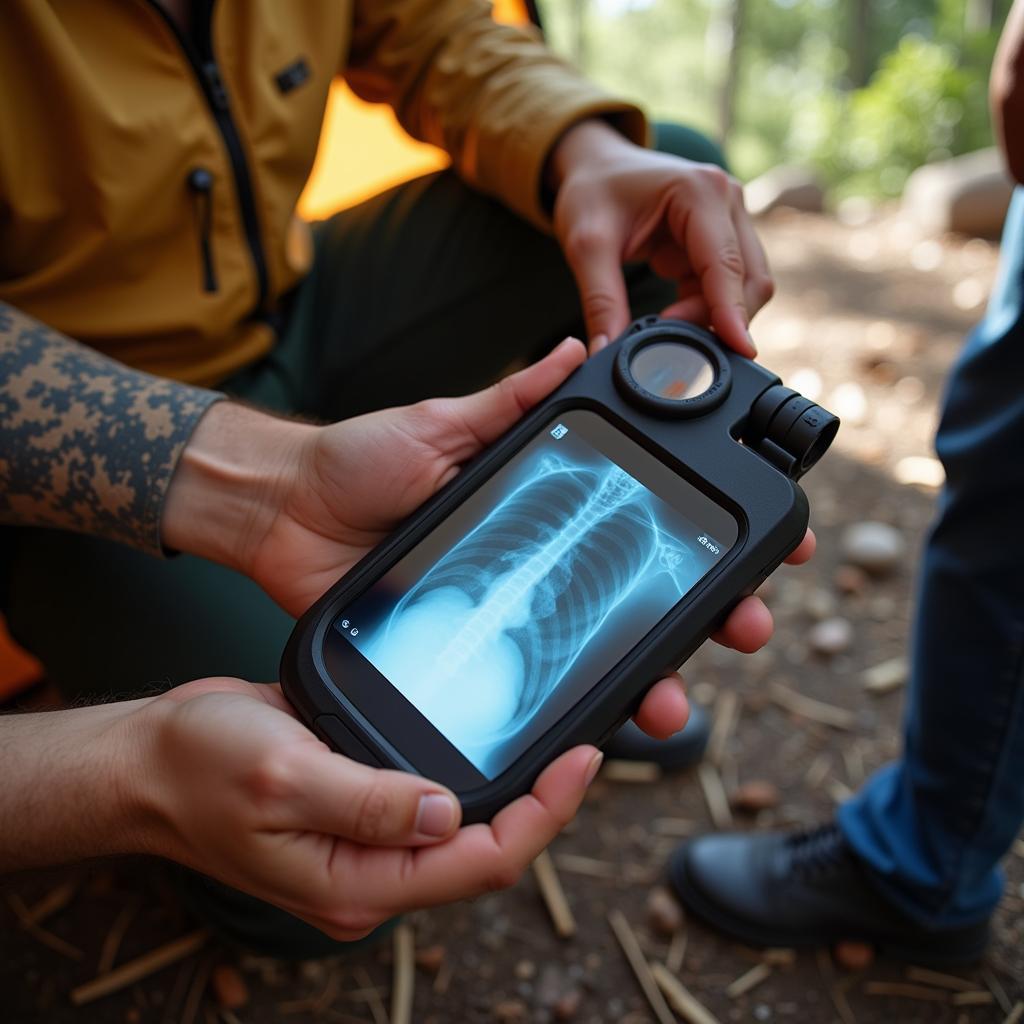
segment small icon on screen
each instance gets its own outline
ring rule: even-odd
[[[702,534],[697,539],[698,543],[708,549],[713,554],[718,556],[721,552],[721,547],[710,538],[709,538],[707,534]]]
[[[551,430],[551,435],[555,440],[560,439],[568,433],[568,428],[563,424],[560,423]]]

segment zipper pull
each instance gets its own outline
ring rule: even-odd
[[[213,174],[204,167],[196,167],[189,174],[187,180],[188,186],[194,197],[197,211],[201,257],[203,269],[203,290],[209,293],[218,291],[218,285],[213,258],[212,247],[212,190],[214,181]]]
[[[203,62],[202,68],[213,106],[219,111],[227,111],[229,107],[227,90],[217,64],[213,61]]]

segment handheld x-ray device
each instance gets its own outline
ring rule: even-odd
[[[647,316],[584,365],[331,588],[298,622],[282,660],[283,690],[309,726],[340,753],[369,764],[416,772],[447,784],[462,801],[465,822],[484,820],[528,789],[544,766],[575,743],[604,743],[637,707],[646,689],[665,672],[676,670],[721,623],[738,600],[755,589],[801,541],[809,519],[806,496],[795,481],[825,453],[838,429],[838,418],[785,386],[770,371],[728,350],[703,328]]]

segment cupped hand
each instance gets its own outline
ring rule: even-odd
[[[742,188],[730,175],[715,165],[694,162],[634,145],[604,123],[591,120],[575,126],[561,139],[550,161],[550,181],[555,185],[554,228],[578,285],[592,351],[600,349],[624,330],[631,318],[622,266],[629,261],[646,261],[657,274],[676,283],[677,300],[662,311],[663,315],[711,326],[729,346],[749,357],[757,353],[748,331],[749,320],[770,299],[774,287],[767,260],[744,206]]]
[[[257,685],[230,678],[213,678],[182,685],[154,699],[141,714],[134,731],[144,754],[137,782],[150,820],[148,848],[285,909],[341,941],[361,938],[390,917],[410,910],[454,901],[511,885],[575,814],[601,760],[594,747],[577,747],[558,758],[541,773],[530,793],[510,803],[489,823],[460,827],[460,808],[452,793],[438,784],[412,774],[366,767],[331,751],[300,722],[277,685]]]

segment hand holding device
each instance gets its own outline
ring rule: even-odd
[[[745,356],[756,354],[747,329],[750,319],[770,299],[774,287],[767,260],[744,204],[741,185],[725,171],[712,164],[699,163],[635,145],[601,120],[589,119],[574,126],[561,138],[548,163],[548,183],[555,191],[554,228],[574,274],[583,305],[592,351],[598,351],[625,329],[631,316],[622,266],[629,261],[646,261],[659,276],[676,282],[678,299],[661,314],[713,327],[726,344]]]
[[[166,856],[292,912],[339,940],[357,939],[398,913],[480,894],[511,883],[574,814],[595,768],[593,748],[578,748],[549,766],[528,796],[512,804],[488,826],[461,828],[458,803],[443,786],[407,773],[373,770],[329,751],[298,719],[277,685],[255,685],[231,678],[211,678],[182,685],[159,696],[63,711],[9,716],[0,723],[0,871],[9,872],[92,857],[141,853]]]
[[[711,335],[692,325],[650,317],[636,323],[613,347],[590,360],[331,589],[298,624],[282,663],[282,683],[303,718],[337,749],[365,763],[413,770],[444,782],[459,794],[467,820],[485,820],[527,789],[545,763],[578,742],[602,742],[639,704],[652,679],[666,675],[725,621],[738,600],[799,548],[807,528],[807,502],[795,480],[826,451],[838,427],[836,417],[786,388],[771,373],[726,351]]]

